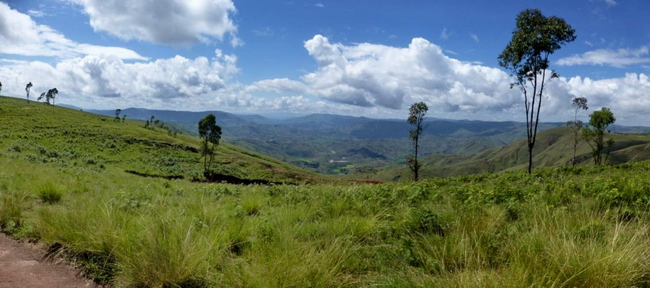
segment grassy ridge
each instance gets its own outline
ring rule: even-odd
[[[202,171],[198,150],[200,146],[198,138],[179,134],[174,134],[160,128],[145,129],[140,121],[116,121],[111,117],[97,115],[60,107],[51,106],[34,102],[28,103],[21,99],[0,97],[0,152],[10,158],[22,158],[33,163],[47,163],[55,167],[83,166],[101,170],[109,168],[133,171],[142,174],[165,176],[181,176],[185,178],[202,178]],[[263,180],[273,182],[302,183],[308,181],[322,181],[323,177],[292,166],[272,158],[225,143],[218,147],[214,166],[217,173],[244,179]]]

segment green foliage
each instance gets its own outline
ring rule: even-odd
[[[515,83],[511,84],[511,88],[517,85],[524,95],[527,129],[527,138],[529,159],[528,164],[528,173],[531,174],[533,162],[533,149],[535,145],[544,88],[548,81],[559,76],[552,69],[547,77],[547,70],[549,66],[549,56],[566,44],[576,40],[575,30],[560,17],[545,17],[538,9],[528,9],[519,13],[516,20],[516,28],[512,34],[512,39],[498,57],[499,65],[509,71],[516,79]]]
[[[214,152],[217,145],[218,145],[221,138],[222,131],[220,126],[216,125],[216,119],[213,114],[209,114],[203,118],[199,121],[198,126],[199,137],[203,140],[201,148],[201,154],[204,159],[204,174],[208,175],[210,173],[210,169],[211,165],[214,160]]]
[[[48,183],[44,184],[39,188],[37,192],[37,196],[45,203],[50,204],[54,204],[59,203],[63,195],[62,191],[57,187],[53,184],[48,182]]]
[[[609,108],[605,107],[600,110],[594,111],[590,116],[589,125],[583,129],[583,137],[592,149],[592,155],[595,165],[601,165],[606,163],[614,143],[615,142],[612,138],[605,140],[605,135],[609,133],[608,126],[614,123],[616,120],[613,114]],[[603,153],[605,156],[603,159]]]
[[[44,98],[48,104],[54,105],[54,102],[56,95],[60,92],[56,89],[58,88],[51,88],[53,89],[49,89],[47,92],[43,92],[37,99],[37,101],[39,101]],[[50,103],[50,100],[52,100],[52,103]]]
[[[413,180],[417,181],[419,177],[419,171],[421,167],[421,164],[418,160],[419,140],[424,128],[423,125],[424,117],[427,113],[428,109],[427,105],[423,102],[419,102],[412,105],[409,110],[409,116],[407,119],[408,123],[415,127],[409,131],[409,136],[411,140],[413,148],[413,154],[407,158],[407,164],[409,168],[413,174]]]

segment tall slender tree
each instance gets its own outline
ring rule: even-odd
[[[0,93],[2,89],[2,82],[0,82]]]
[[[576,160],[577,145],[578,145],[580,138],[580,131],[584,125],[582,121],[577,119],[577,113],[581,110],[588,110],[587,102],[587,98],[583,97],[577,97],[572,100],[572,105],[574,109],[574,121],[567,121],[567,126],[571,128],[573,133],[574,138],[573,151],[573,157],[571,160],[573,166],[575,166],[577,161]]]
[[[528,9],[519,13],[516,20],[516,28],[512,33],[512,40],[498,57],[499,65],[509,71],[516,80],[510,87],[517,86],[523,93],[526,116],[527,130],[527,140],[529,156],[528,163],[528,174],[532,172],[533,149],[535,144],[544,89],[546,84],[552,79],[560,77],[552,70],[548,71],[549,65],[549,56],[564,45],[576,39],[575,30],[560,17],[545,17],[538,9]]]
[[[207,178],[211,173],[210,169],[214,158],[215,153],[214,152],[216,147],[219,143],[221,137],[222,131],[221,127],[216,124],[216,118],[213,114],[209,114],[201,119],[198,124],[199,135],[202,140],[203,138],[201,153],[204,160],[204,174]]]
[[[409,132],[409,135],[412,142],[413,148],[414,153],[407,157],[407,164],[409,168],[412,172],[414,181],[418,181],[419,177],[419,171],[421,167],[421,163],[418,161],[419,143],[420,137],[424,129],[423,122],[425,116],[428,110],[427,105],[423,102],[412,104],[409,110],[409,116],[407,119],[408,123],[414,126]]]
[[[30,91],[32,87],[33,86],[31,82],[29,82],[26,86],[25,88],[27,100],[29,102]]]

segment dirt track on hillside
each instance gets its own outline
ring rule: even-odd
[[[76,271],[71,267],[62,263],[56,259],[50,259],[46,257],[45,251],[32,244],[22,243],[9,237],[0,232],[0,288],[45,287],[51,288],[78,287],[102,287],[91,281],[80,277]]]

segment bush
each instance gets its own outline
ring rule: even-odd
[[[59,189],[52,184],[48,183],[39,188],[38,192],[38,196],[44,203],[53,204],[59,203],[61,199],[63,195],[63,194]]]

